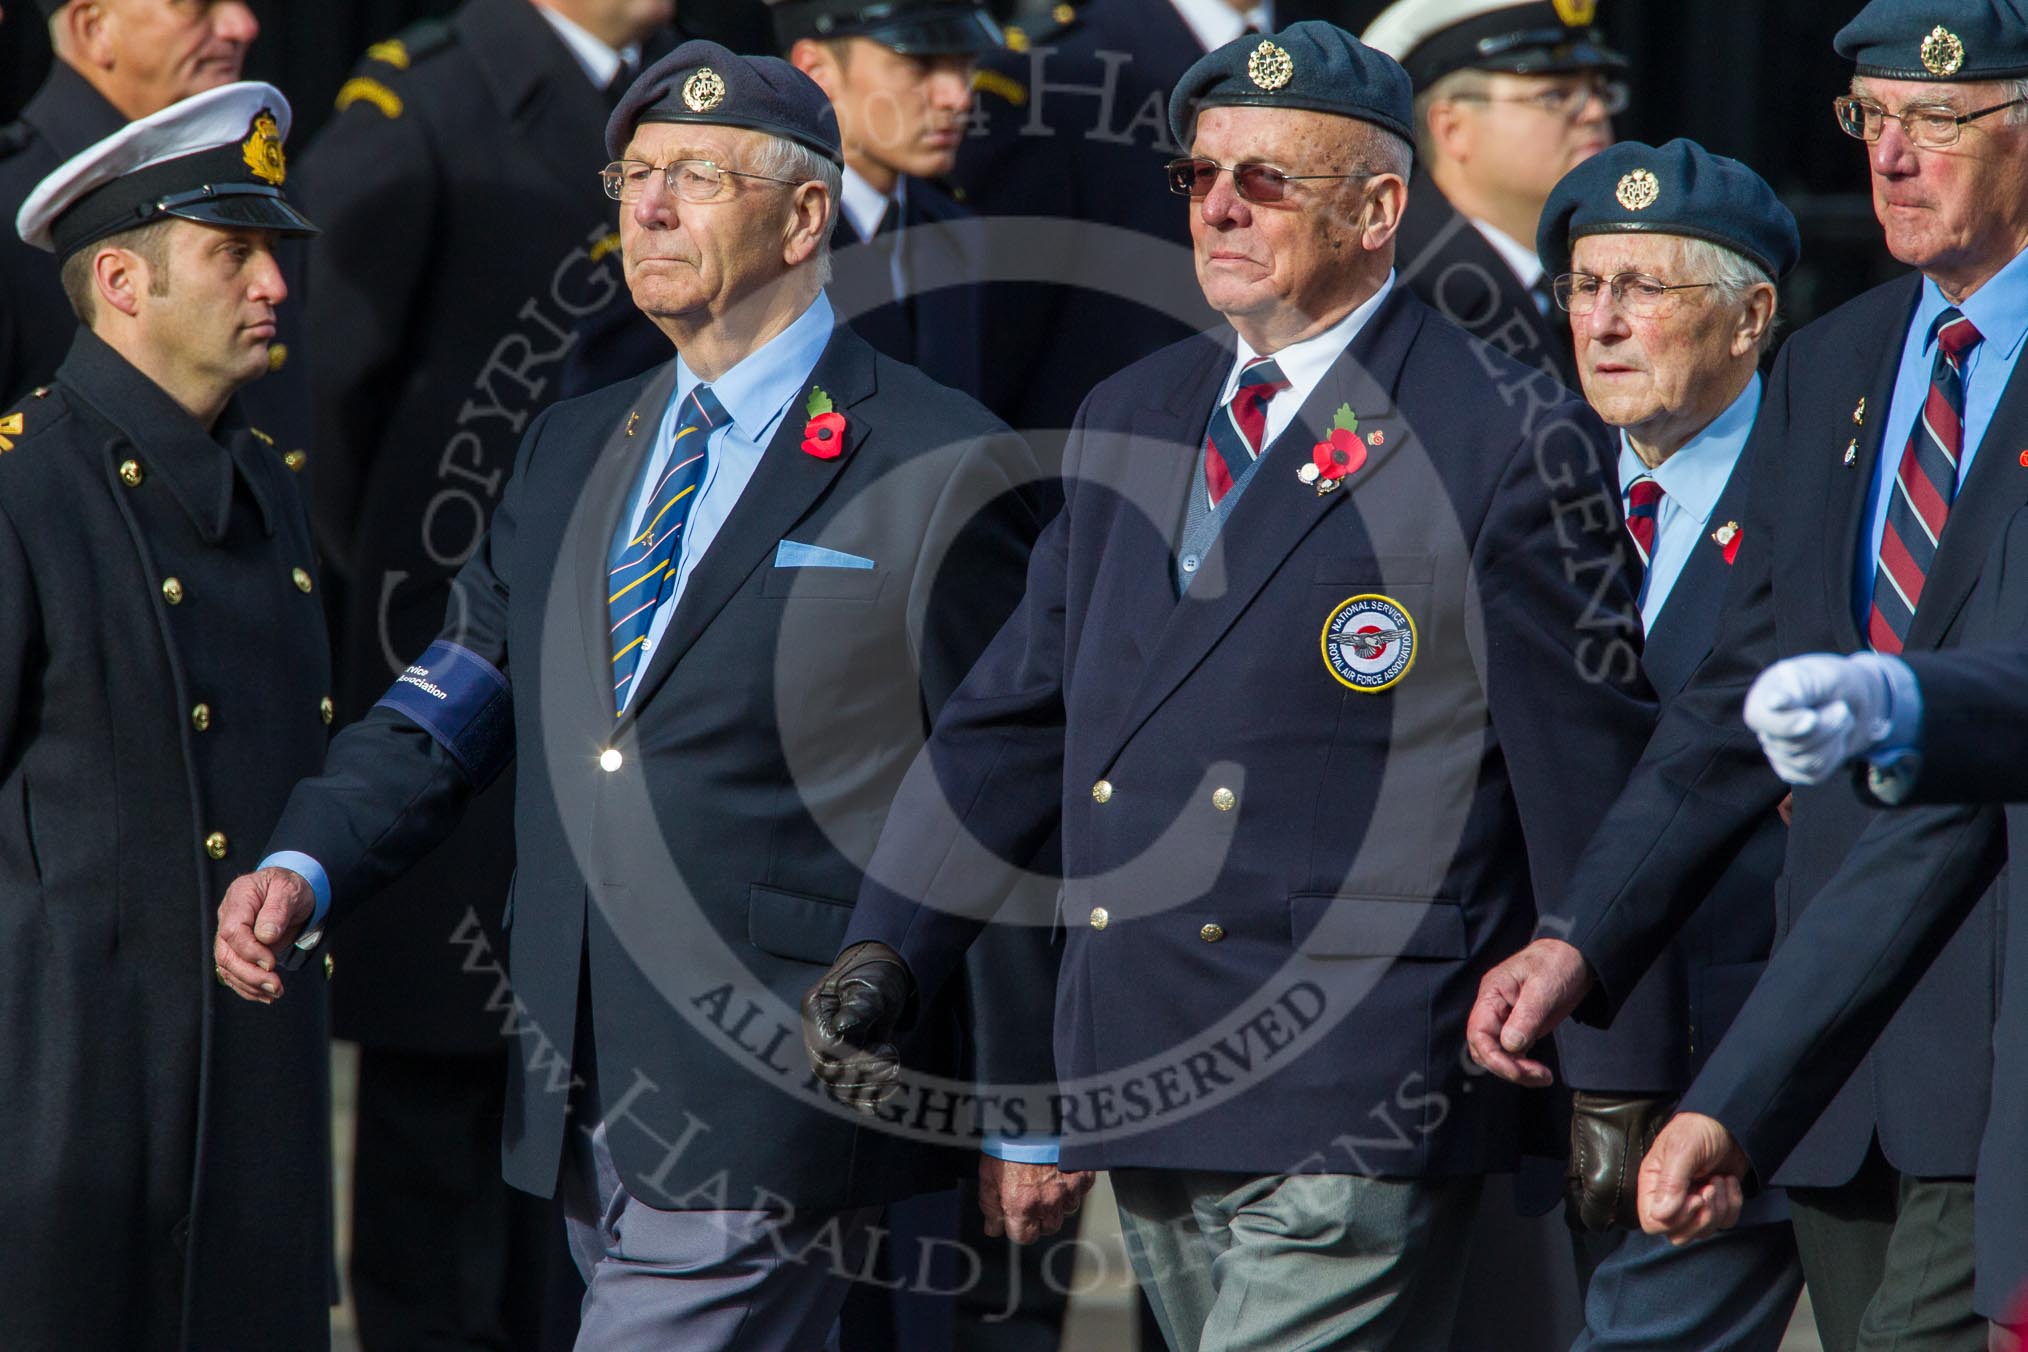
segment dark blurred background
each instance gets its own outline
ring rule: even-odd
[[[1692,0],[1671,4],[1602,0],[1599,23],[1631,60],[1634,103],[1617,128],[1621,136],[1657,142],[1682,134],[1749,163],[1772,182],[1802,223],[1804,261],[1783,289],[1786,324],[1792,329],[1899,270],[1881,249],[1870,209],[1862,148],[1836,130],[1829,107],[1851,73],[1831,49],[1832,34],[1859,8],[1859,0]],[[323,121],[341,84],[364,49],[417,18],[454,9],[456,0],[251,0],[263,30],[250,58],[248,76],[273,82],[290,95],[298,118],[292,139],[301,146]],[[36,88],[49,59],[45,28],[33,0],[0,0],[0,124],[9,121]],[[678,0],[679,19],[692,31],[750,51],[769,40],[765,6],[758,0]],[[1002,15],[1046,30],[1052,0],[997,0]],[[1340,22],[1357,31],[1384,7],[1386,0],[1344,0]]]

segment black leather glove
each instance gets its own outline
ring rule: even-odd
[[[1671,1098],[1579,1092],[1574,1095],[1569,1158],[1566,1175],[1567,1215],[1573,1227],[1600,1233],[1616,1225],[1637,1232],[1641,1229],[1637,1207],[1639,1169],[1644,1156],[1674,1111],[1676,1100]]]
[[[806,1052],[815,1074],[842,1101],[869,1112],[896,1092],[900,1053],[891,1039],[914,995],[914,980],[897,952],[878,942],[863,942],[846,949],[801,1002]]]

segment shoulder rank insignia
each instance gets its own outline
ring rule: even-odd
[[[25,418],[23,413],[17,411],[0,418],[0,454],[14,449],[14,443],[11,438],[22,435],[25,429]]]
[[[999,71],[982,68],[976,71],[973,78],[973,88],[978,92],[992,94],[1017,107],[1025,106],[1028,97],[1026,86],[1019,81]]]
[[[412,62],[406,43],[401,38],[397,37],[373,44],[366,51],[367,58],[401,70],[407,70]]]
[[[248,430],[251,435],[265,445],[271,448],[275,445],[273,437],[256,427],[249,426]]]
[[[390,119],[400,118],[404,107],[402,98],[385,84],[370,78],[356,77],[346,81],[339,91],[335,101],[335,110],[341,113],[356,103],[368,103]]]

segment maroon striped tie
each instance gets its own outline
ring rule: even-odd
[[[1265,428],[1267,404],[1275,394],[1290,386],[1273,359],[1262,357],[1251,362],[1243,369],[1238,386],[1230,402],[1213,413],[1207,435],[1205,462],[1206,489],[1210,505],[1215,508],[1260,452]]]
[[[1636,546],[1644,566],[1651,562],[1656,536],[1659,504],[1664,495],[1661,485],[1651,477],[1644,475],[1632,481],[1627,490],[1626,528]]]
[[[1954,307],[1939,315],[1931,386],[1894,480],[1878,556],[1873,604],[1868,621],[1868,642],[1878,652],[1897,655],[1903,649],[1956,492],[1963,437],[1964,357],[1983,337]]]

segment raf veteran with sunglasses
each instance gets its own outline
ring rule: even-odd
[[[1874,1],[1837,35],[1836,48],[1858,68],[1836,116],[1864,150],[1887,249],[1916,272],[1863,295],[1793,336],[1777,361],[1745,459],[1752,482],[1714,653],[1671,700],[1655,739],[1564,898],[1544,903],[1569,919],[1562,937],[1541,939],[1489,976],[1472,1029],[1473,1055],[1501,1074],[1540,1084],[1549,1072],[1524,1056],[1528,1045],[1575,1008],[1587,1022],[1606,1019],[1786,793],[1741,722],[1746,692],[1759,671],[1780,657],[1812,652],[1922,653],[1963,642],[1968,598],[2002,529],[2028,502],[2028,389],[2018,368],[2028,323],[2028,7],[2016,0]],[[1993,894],[1978,902],[1834,1098],[1753,1159],[1761,1179],[1786,1185],[1801,1259],[1827,1347],[1978,1348],[2008,1292],[1974,1287],[1975,1252],[1992,1243],[1971,1224],[1972,1185],[1991,1098],[1996,952],[2004,921]],[[1777,963],[1800,914],[1879,893],[1944,885],[1985,890],[1976,870],[1939,878],[1911,853],[1855,874],[1845,860],[1878,816],[1843,784],[1797,788],[1785,866],[1776,894]],[[1729,1040],[1749,1044],[1788,1013],[1757,999],[1740,1015]],[[1989,1142],[1987,1160],[2027,1158],[2028,1141]],[[1977,1254],[1983,1272],[2003,1255]]]
[[[321,776],[298,784],[259,871],[235,881],[220,908],[217,962],[239,993],[264,1002],[292,997],[276,961],[424,855],[511,760],[516,768],[516,873],[507,920],[519,1050],[508,1089],[503,1154],[507,1182],[542,1196],[563,1189],[573,1251],[588,1284],[580,1347],[798,1350],[822,1345],[852,1274],[870,1269],[871,1217],[882,1202],[949,1186],[964,1155],[892,1136],[812,1089],[794,1057],[799,996],[836,953],[887,803],[933,716],[1017,600],[1036,521],[1028,449],[974,402],[877,353],[835,319],[822,289],[843,156],[823,91],[788,63],[694,40],[642,73],[605,129],[627,278],[635,302],[675,344],[675,358],[644,376],[550,408],[532,422],[487,537],[457,579],[444,631],[366,717],[337,737]],[[950,1006],[923,1005],[919,1049],[934,1065],[955,1066]]]
[[[1639,646],[1629,551],[1620,532],[1605,429],[1578,400],[1442,319],[1398,283],[1391,270],[1410,157],[1410,86],[1399,66],[1337,27],[1305,22],[1222,46],[1188,71],[1169,106],[1173,132],[1193,155],[1169,168],[1189,218],[1201,290],[1230,325],[1156,353],[1097,386],[1066,447],[1066,504],[1038,545],[1023,603],[950,703],[897,798],[840,960],[810,998],[818,1073],[874,1102],[894,1072],[890,1037],[942,986],[1012,880],[1012,869],[1061,826],[1065,943],[1055,1023],[1062,1169],[1110,1169],[1137,1273],[1172,1348],[1447,1348],[1484,1174],[1516,1166],[1522,1105],[1509,1086],[1468,1075],[1459,1048],[1472,987],[1496,951],[1535,925],[1534,896],[1559,894],[1583,842],[1646,739],[1654,706],[1636,665],[1611,661],[1616,642]]]
[[[1666,705],[1711,652],[1749,501],[1749,477],[1739,463],[1763,396],[1757,361],[1772,335],[1779,280],[1800,254],[1797,224],[1769,186],[1747,166],[1680,139],[1659,147],[1624,142],[1586,161],[1562,180],[1549,197],[1537,245],[1570,326],[1586,400],[1620,433],[1619,480],[1628,534],[1642,562],[1643,669]],[[1722,1347],[1775,1352],[1785,1333],[1803,1279],[1784,1199],[1772,1188],[1754,1202],[1745,1225],[1712,1243],[1681,1249],[1638,1231],[1631,1180],[1644,1146],[1725,1029],[1761,971],[1771,947],[1786,828],[1770,809],[1712,885],[1674,944],[1632,992],[1609,1031],[1566,1026],[1557,1037],[1563,1079],[1574,1090],[1570,1203],[1583,1266],[1590,1269],[1582,1350]]]

